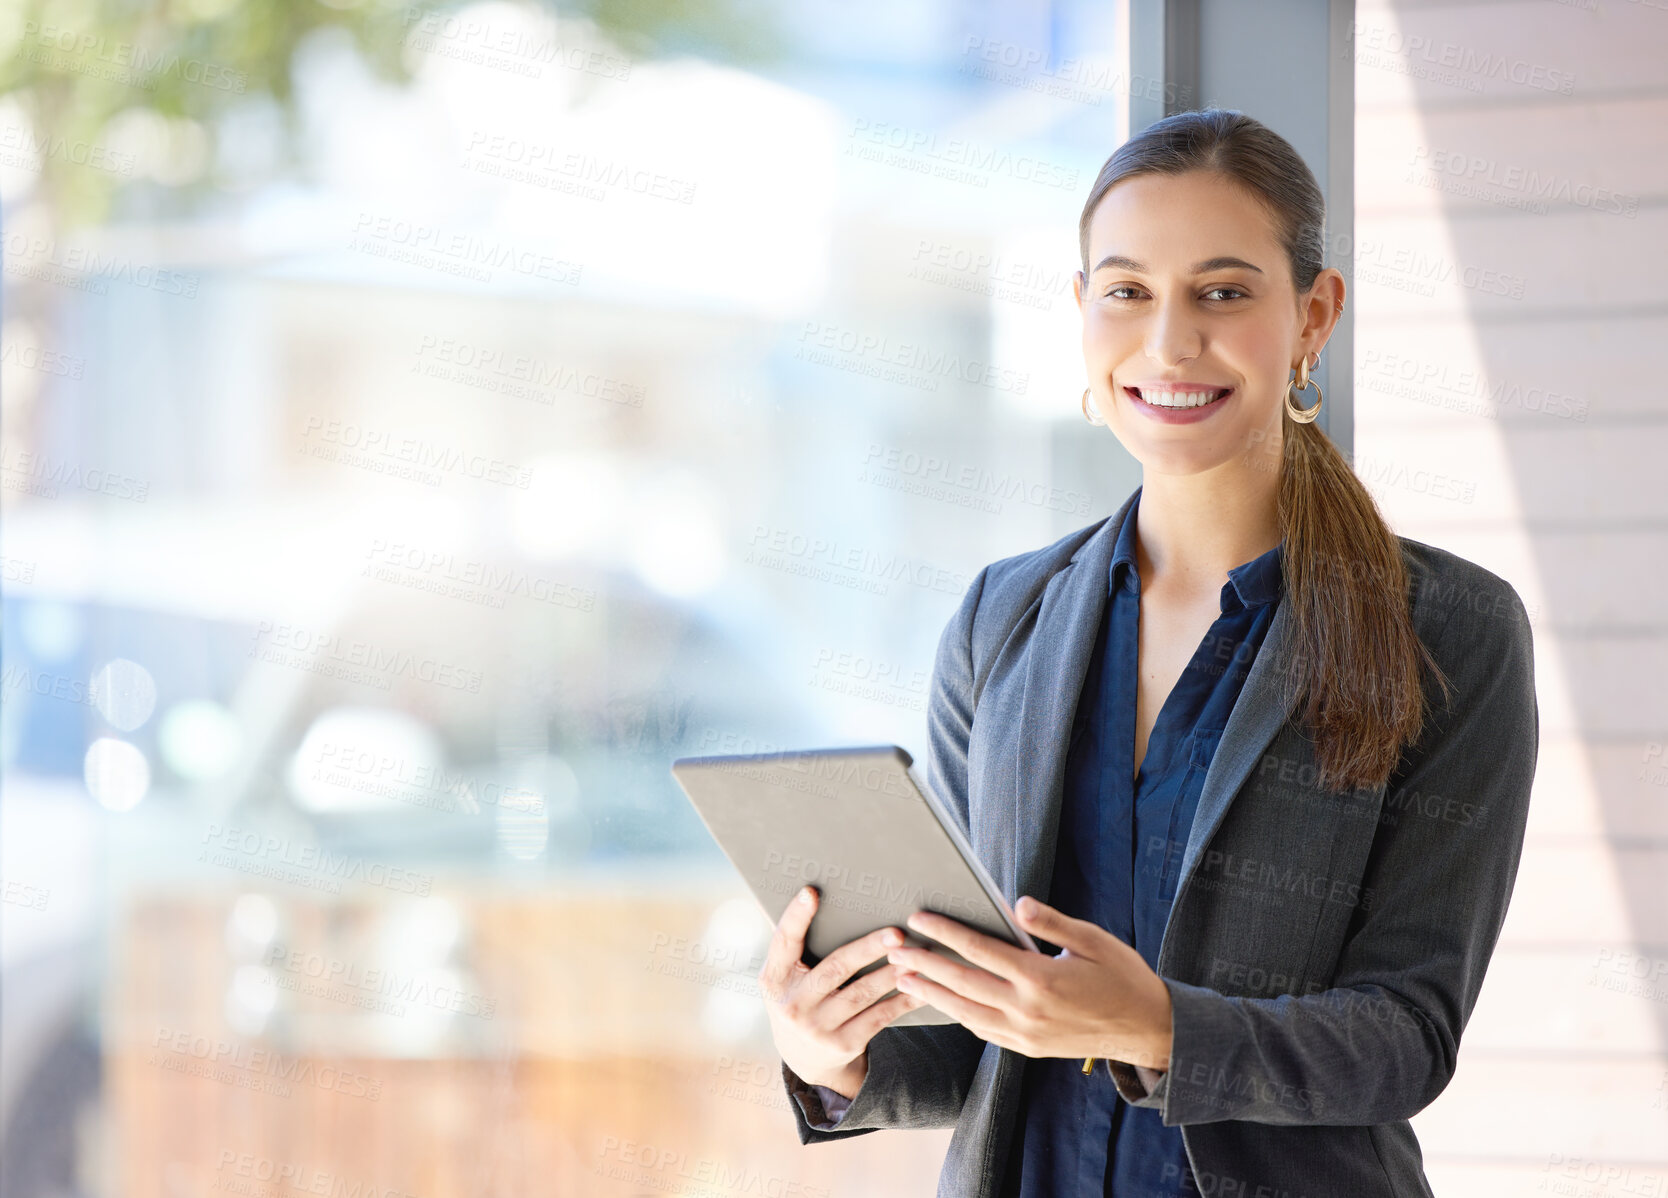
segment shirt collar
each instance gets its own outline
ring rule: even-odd
[[[1277,600],[1283,587],[1283,541],[1265,553],[1229,571],[1229,583],[1224,585],[1221,596],[1222,610],[1227,612],[1235,598],[1245,608],[1271,603]]]
[[[1136,572],[1136,517],[1141,491],[1139,487],[1128,510],[1118,535],[1110,568],[1110,581],[1111,593],[1116,593],[1120,587],[1135,588],[1129,576]]]
[[[1259,556],[1228,571],[1229,581],[1223,585],[1220,598],[1221,610],[1225,613],[1238,607],[1250,607],[1275,602],[1283,588],[1283,542]],[[1135,591],[1136,559],[1136,516],[1142,490],[1138,488],[1118,535],[1110,568],[1110,587],[1113,594],[1122,586]]]

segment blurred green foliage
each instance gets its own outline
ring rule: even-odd
[[[287,149],[294,154],[297,47],[325,27],[345,32],[376,77],[394,83],[409,83],[412,64],[405,48],[417,21],[458,12],[465,5],[441,0],[161,0],[155,4],[122,0],[0,0],[0,94],[17,105],[29,130],[0,130],[8,148],[16,152],[22,139],[42,150],[39,192],[60,228],[106,221],[121,189],[132,181],[131,173],[108,166],[123,156],[108,153],[100,170],[86,165],[107,143],[112,120],[136,109],[181,122],[207,146],[210,160],[218,116],[246,98],[269,97],[284,115]],[[745,63],[769,60],[779,45],[766,14],[739,0],[583,0],[561,13],[586,17],[630,56],[641,58],[664,52],[709,53]],[[181,185],[183,194],[212,190],[218,181],[210,171]]]
[[[307,36],[325,25],[345,30],[378,76],[402,83],[410,80],[402,54],[405,4],[371,0],[339,8],[314,0],[177,0],[149,5],[118,0],[16,0],[0,16],[0,92],[17,101],[42,152],[41,190],[58,225],[94,224],[106,219],[116,191],[130,180],[117,170],[87,168],[75,159],[106,142],[105,133],[113,117],[135,107],[201,123],[206,137],[214,136],[214,117],[245,97],[268,95],[293,114],[295,50]]]

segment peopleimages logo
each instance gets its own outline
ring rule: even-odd
[[[266,1079],[280,1086],[303,1085],[376,1101],[381,1097],[382,1083],[364,1074],[332,1064],[235,1043],[185,1031],[158,1026],[153,1036],[150,1063],[170,1071],[190,1073],[246,1088],[266,1090],[266,1086],[253,1084],[256,1079]],[[272,1092],[288,1096],[283,1088]]]
[[[859,158],[907,167],[907,158],[921,159],[921,169],[950,179],[986,186],[991,176],[1002,176],[1050,187],[1069,189],[1077,187],[1080,170],[1056,164],[1028,154],[1016,153],[958,137],[943,138],[933,131],[913,129],[890,122],[856,118],[853,124],[848,152]],[[901,157],[887,158],[888,153]]]
[[[507,787],[493,778],[482,778],[430,762],[415,763],[375,749],[327,740],[319,742],[314,758],[314,779],[418,806],[450,812],[473,812],[488,805],[531,815],[545,814],[545,799],[520,787]]]
[[[374,862],[367,863],[363,857],[340,855],[314,845],[299,844],[286,837],[250,830],[241,830],[210,823],[202,835],[198,861],[259,875],[276,877],[307,885],[315,882],[334,893],[339,893],[341,881],[357,881],[403,893],[428,897],[434,880],[431,875]]]
[[[262,620],[251,635],[250,656],[265,663],[363,682],[388,690],[396,677],[480,694],[482,673],[452,664],[367,642],[284,622]]]
[[[68,68],[80,73],[122,81],[145,90],[155,90],[157,77],[172,76],[185,82],[239,94],[246,92],[247,73],[205,60],[155,50],[131,41],[109,39],[105,35],[27,20],[23,24],[24,39],[35,44],[18,52],[31,61],[49,63],[39,51],[53,52],[107,68],[100,71],[89,70],[85,65],[68,64]]]
[[[803,326],[793,355],[798,359],[929,391],[937,391],[940,382],[947,379],[1019,395],[1027,394],[1029,374],[950,351],[897,340],[889,335],[808,320]]]
[[[957,463],[941,457],[870,442],[858,479],[907,491],[918,491],[926,496],[998,513],[1003,502],[1013,501],[1084,517],[1091,513],[1091,497],[1086,493],[1053,485],[1005,471],[997,471],[972,463]]]
[[[361,210],[354,223],[347,248],[489,282],[495,269],[506,269],[530,278],[577,286],[583,273],[581,264],[461,229],[452,229]]]
[[[909,907],[931,910],[965,920],[976,919],[983,913],[979,902],[969,897],[951,894],[938,888],[927,888],[916,880],[894,878],[874,871],[857,869],[846,863],[785,853],[772,849],[767,851],[763,866],[765,877],[760,884],[776,893],[791,893],[807,882],[816,884],[823,894],[823,904],[860,910],[868,914],[886,914]],[[860,899],[873,900],[860,904]]]
[[[407,1004],[484,1019],[495,1018],[496,999],[445,982],[452,974],[439,970],[431,976],[414,975],[275,944],[266,953],[264,963],[284,972],[289,978],[276,980],[276,986],[403,1016]],[[317,983],[310,989],[304,983]]]
[[[216,1167],[217,1187],[232,1193],[271,1195],[290,1192],[327,1198],[416,1198],[409,1192],[382,1186],[359,1179],[350,1179],[337,1172],[245,1153],[221,1150]]]

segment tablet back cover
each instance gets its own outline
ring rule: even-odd
[[[1006,942],[1035,950],[1038,944],[1018,926],[1001,892],[979,862],[954,817],[912,776],[910,754],[896,745],[748,755],[679,758],[671,770],[722,850],[740,873],[774,926],[802,885],[816,885],[821,901],[807,933],[804,963],[814,965],[835,949],[882,926],[898,926],[911,946],[928,948],[959,964],[970,964],[956,952],[909,929],[904,921],[917,910],[934,910]],[[956,1021],[928,1004],[903,1014],[889,1026],[944,1024]],[[886,965],[884,954],[852,975],[857,978]]]

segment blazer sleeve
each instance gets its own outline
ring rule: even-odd
[[[1235,1119],[1273,1124],[1370,1125],[1409,1118],[1435,1100],[1453,1076],[1462,1031],[1470,1017],[1505,917],[1521,855],[1540,736],[1531,626],[1519,595],[1501,580],[1498,593],[1455,604],[1431,651],[1454,685],[1452,704],[1432,717],[1393,775],[1385,798],[1410,814],[1379,827],[1360,883],[1372,901],[1357,908],[1330,988],[1313,994],[1255,998],[1230,995],[1165,977],[1173,1005],[1174,1035],[1170,1066],[1150,1091],[1127,1063],[1108,1062],[1120,1093],[1132,1104],[1158,1109],[1166,1126]],[[1441,819],[1415,799],[1444,812],[1452,801],[1469,801],[1483,816],[1469,821]]]
[[[986,1042],[960,1024],[885,1027],[872,1038],[868,1047],[869,1066],[866,1078],[832,1131],[813,1127],[804,1107],[822,1113],[815,1091],[783,1062],[782,1075],[801,1144],[834,1140],[888,1128],[943,1128],[956,1126]],[[958,817],[964,832],[970,834],[967,764],[975,698],[972,641],[973,621],[989,567],[977,574],[939,639],[932,676],[928,712],[928,783]]]

